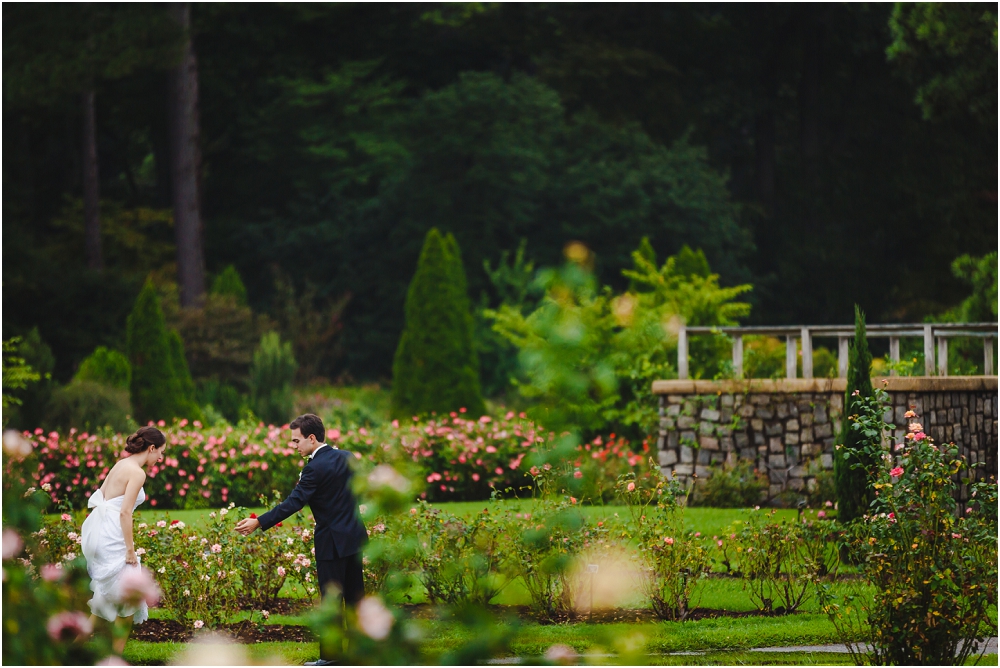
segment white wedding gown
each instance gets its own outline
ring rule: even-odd
[[[98,490],[91,497],[87,506],[93,510],[83,523],[81,532],[83,553],[86,558],[94,597],[88,602],[93,614],[113,622],[119,616],[125,617],[132,616],[134,624],[140,624],[148,618],[148,607],[144,600],[137,606],[124,606],[120,604],[119,582],[126,568],[140,568],[139,564],[128,567],[125,562],[126,547],[120,520],[120,514],[123,495],[106,501],[102,491]],[[133,511],[145,500],[145,491],[141,488],[134,504]]]

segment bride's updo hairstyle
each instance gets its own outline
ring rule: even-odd
[[[151,426],[146,426],[139,429],[127,438],[126,443],[125,451],[133,454],[137,454],[145,451],[151,447],[162,447],[165,443],[165,437],[159,429]]]

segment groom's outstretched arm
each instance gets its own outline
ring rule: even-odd
[[[316,474],[313,468],[307,465],[303,470],[298,483],[290,495],[278,506],[257,518],[262,530],[266,530],[300,510],[308,503],[315,491],[317,483]]]

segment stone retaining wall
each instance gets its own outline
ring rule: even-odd
[[[832,470],[834,446],[840,430],[846,381],[842,379],[786,379],[778,380],[710,381],[656,381],[652,391],[660,397],[660,432],[658,450],[660,466],[685,481],[694,474],[705,479],[723,462],[734,463],[739,459],[752,461],[771,481],[767,501],[780,496],[795,496],[815,489],[819,477]],[[955,442],[971,463],[984,463],[976,469],[978,477],[997,475],[997,376],[982,377],[887,377],[892,406],[885,418],[897,425],[897,438],[902,439],[908,421],[902,416],[910,407],[918,413],[927,433],[938,442]],[[966,500],[968,492],[964,485],[959,492],[961,502]],[[882,386],[882,379],[873,379],[873,385]]]

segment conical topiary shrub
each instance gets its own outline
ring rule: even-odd
[[[854,339],[849,346],[849,362],[841,430],[834,456],[834,475],[838,504],[838,519],[842,522],[848,522],[867,513],[874,497],[868,483],[867,471],[873,467],[874,462],[857,458],[865,456],[861,449],[862,435],[852,427],[852,422],[848,417],[860,413],[860,399],[872,397],[871,371],[872,357],[867,343],[865,315],[855,304],[856,330]],[[853,454],[849,459],[843,456],[848,450]],[[863,466],[855,468],[851,467],[860,462]]]
[[[239,274],[233,265],[228,265],[214,280],[211,287],[210,294],[231,297],[238,306],[247,306],[247,294],[245,286]]]
[[[466,287],[466,278],[455,239],[443,237],[435,227],[427,234],[414,276],[409,287],[405,308],[405,326],[394,358],[392,406],[395,416],[404,417],[432,412],[448,412],[465,408],[470,416],[480,416],[484,411],[478,375],[478,366],[472,340],[472,321]]]
[[[182,415],[182,395],[173,363],[169,335],[157,292],[151,281],[147,280],[128,318],[126,340],[128,359],[132,369],[131,386],[131,399],[135,419],[141,424],[151,420],[168,419]]]

